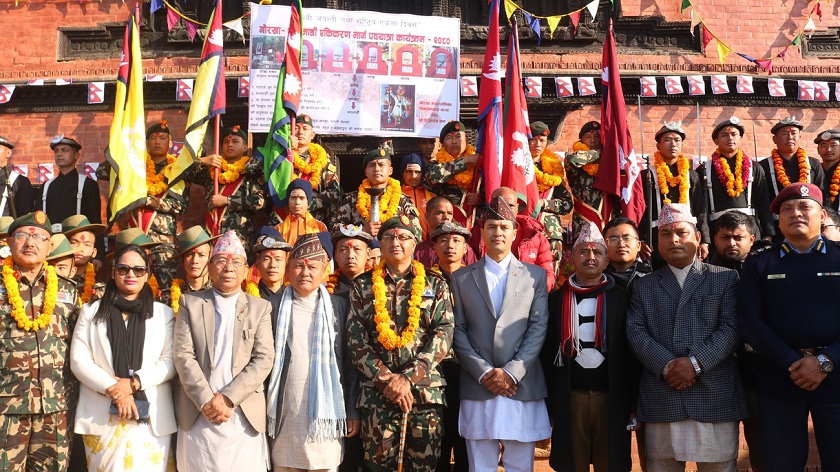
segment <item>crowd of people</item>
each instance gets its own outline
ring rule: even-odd
[[[461,122],[446,123],[438,138],[420,138],[417,152],[401,157],[396,180],[390,147],[384,144],[363,157],[364,179],[356,192],[343,191],[333,156],[315,142],[312,117],[300,115],[295,128],[294,174],[284,208],[275,208],[266,193],[261,164],[248,155],[248,135],[238,125],[221,130],[222,153],[198,159],[184,181],[206,188],[206,224],[177,231],[190,194],[171,190],[164,170],[173,164],[170,127],[163,120],[147,129],[147,197],[106,250],[98,186],[75,168],[82,144],[61,134],[50,141],[59,173],[37,192],[25,177],[6,171],[15,143],[0,136],[0,163],[5,184],[1,202],[0,375],[1,470],[365,471],[532,471],[537,443],[550,444],[550,465],[555,471],[630,471],[632,464],[631,435],[635,434],[643,471],[680,471],[693,461],[700,471],[735,471],[742,421],[753,471],[803,471],[809,451],[808,420],[810,414],[823,471],[840,471],[840,381],[832,371],[840,353],[840,307],[830,299],[840,287],[840,166],[840,130],[828,130],[815,137],[821,159],[810,158],[801,145],[803,124],[790,117],[773,126],[774,153],[763,161],[749,158],[739,146],[745,128],[735,116],[714,127],[715,152],[696,169],[680,149],[688,134],[675,122],[656,132],[657,150],[642,178],[651,184],[648,215],[639,223],[620,215],[620,202],[593,187],[600,166],[600,123],[587,122],[564,157],[548,150],[549,126],[532,122],[530,144],[540,201],[531,215],[516,189],[475,186],[478,156]],[[268,213],[268,225],[256,227],[259,212]]]

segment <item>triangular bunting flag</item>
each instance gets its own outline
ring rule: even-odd
[[[511,0],[504,0],[504,5],[505,7],[506,17],[509,21],[511,17],[519,7],[518,5]]]
[[[681,13],[684,13],[685,9],[689,8],[692,5],[690,0],[682,0],[681,7]]]
[[[768,78],[768,83],[769,95],[775,97],[782,97],[786,96],[786,93],[784,85],[784,79],[778,78]]]
[[[684,91],[680,76],[666,76],[665,79],[666,92],[670,95],[673,94],[680,94],[684,93]]]
[[[646,97],[657,97],[657,87],[656,78],[653,76],[646,76],[644,77],[640,77],[641,91],[641,96]]]
[[[756,59],[748,55],[738,52],[736,52],[736,54],[750,62],[755,62],[756,60]]]
[[[540,25],[539,18],[533,16],[522,10],[522,13],[526,22],[527,22],[529,26],[535,33],[537,37],[537,44],[539,45],[541,41],[541,29]]]
[[[577,30],[580,19],[580,11],[573,13],[572,12],[569,16],[573,26],[573,31],[575,35],[577,34]]]
[[[0,104],[4,104],[9,102],[13,94],[16,87],[15,85],[0,85]]]
[[[570,97],[574,95],[573,90],[572,82],[570,77],[556,77],[555,82],[557,97]]]
[[[152,15],[158,10],[164,7],[163,0],[151,0],[150,11]]]
[[[753,76],[737,76],[736,89],[737,93],[742,94],[754,94],[753,80]]]
[[[525,93],[526,97],[531,98],[542,98],[542,77],[526,77],[525,80]]]
[[[238,97],[242,98],[249,97],[250,81],[250,76],[243,76],[238,79]]]
[[[30,79],[27,81],[27,85],[32,86],[43,86],[45,82],[45,79]]]
[[[194,41],[197,31],[198,26],[190,21],[185,21],[186,24],[188,35],[191,41]]]
[[[592,0],[589,4],[585,5],[588,10],[591,18],[593,21],[596,16],[597,12],[600,2],[600,0]]]
[[[709,42],[713,40],[715,38],[712,34],[705,25],[702,25],[702,40],[704,47],[704,48],[708,46]]]
[[[38,183],[43,184],[48,180],[52,179],[54,176],[54,164],[50,163],[45,163],[43,164],[38,164]]]
[[[691,14],[691,18],[690,31],[693,37],[693,35],[696,27],[701,24],[701,19],[699,15],[695,12],[693,8],[692,7]]]
[[[705,95],[706,92],[705,83],[702,75],[692,75],[687,77],[689,85],[689,94],[693,96],[701,95]]]
[[[814,101],[821,101],[825,102],[829,100],[829,89],[828,82],[824,81],[814,81]]]
[[[237,32],[242,38],[244,43],[245,40],[243,26],[242,22],[242,18],[238,18],[233,20],[223,23],[223,27],[230,29]]]
[[[478,94],[477,81],[477,77],[473,76],[461,76],[461,97],[476,97]]]
[[[761,60],[756,60],[755,63],[760,67],[768,71],[768,73],[772,74],[773,68],[772,63],[772,59],[765,59]]]
[[[712,90],[713,94],[726,94],[730,92],[728,84],[726,75],[712,75]]]
[[[808,101],[813,101],[814,99],[813,91],[814,87],[814,82],[806,80],[798,80],[798,87],[799,91],[798,98],[799,100]]]
[[[159,82],[163,81],[163,75],[161,74],[146,74],[145,79],[146,82]]]
[[[167,30],[170,32],[180,19],[179,15],[172,9],[167,7],[166,13],[167,23]]]
[[[73,83],[73,79],[71,78],[57,78],[55,81],[55,85],[58,86],[62,86],[69,85]]]
[[[801,40],[801,34],[798,34],[794,39],[791,44],[797,46],[800,44]],[[781,53],[780,52],[780,57],[783,57],[786,52],[786,50]]]
[[[176,101],[188,101],[192,99],[194,79],[178,79],[177,82]]]
[[[563,16],[557,15],[559,16],[555,16],[547,17],[546,20],[548,24],[550,32],[550,38],[553,38],[553,34]]]
[[[99,82],[92,82],[88,84],[88,89],[87,104],[100,104],[104,103],[104,88],[105,84],[103,80]]]
[[[717,43],[718,55],[720,63],[724,64],[726,59],[728,55],[731,51],[731,48],[726,45],[722,42],[718,40]]]
[[[813,12],[817,15],[820,21],[822,20],[822,14],[820,4],[818,1],[817,4],[816,4]]]
[[[28,176],[28,165],[26,164],[14,164],[13,166],[13,170],[22,176]]]
[[[810,34],[811,33],[816,30],[816,27],[813,18],[809,18],[808,21],[805,26],[804,26],[802,31]]]
[[[594,83],[594,79],[590,77],[578,77],[578,88],[580,96],[587,96],[596,94]]]
[[[90,178],[95,181],[97,181],[96,172],[100,165],[100,163],[96,162],[85,162],[82,167],[82,174]]]

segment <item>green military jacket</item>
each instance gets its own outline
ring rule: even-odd
[[[75,408],[76,384],[70,369],[70,342],[79,311],[79,301],[75,286],[70,280],[59,277],[56,304],[50,325],[34,332],[20,329],[11,314],[12,309],[5,286],[0,278],[0,415],[25,414],[48,414]],[[26,313],[33,319],[40,315],[46,287],[46,278],[43,270],[34,282],[21,277],[19,281],[19,289]]]
[[[454,318],[448,286],[439,275],[426,270],[426,281],[421,303],[422,314],[414,342],[405,347],[392,350],[386,350],[378,340],[378,333],[375,321],[374,297],[371,271],[357,277],[350,295],[350,310],[347,323],[349,352],[354,364],[361,372],[361,393],[357,408],[374,408],[386,406],[390,403],[382,393],[386,384],[378,379],[381,374],[400,373],[406,375],[413,387],[414,401],[419,404],[446,404],[443,389],[446,383],[439,369],[439,364],[449,352],[454,332]],[[386,308],[391,318],[391,327],[399,335],[405,327],[408,317],[408,306],[414,274],[413,269],[401,278],[394,278],[387,269],[384,278],[387,296]]]

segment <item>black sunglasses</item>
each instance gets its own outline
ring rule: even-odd
[[[115,271],[119,276],[124,277],[128,275],[129,271],[133,272],[136,277],[142,277],[146,275],[148,268],[144,266],[134,266],[134,267],[123,264],[116,264],[115,267]]]

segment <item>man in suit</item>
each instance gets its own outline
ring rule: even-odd
[[[739,340],[736,324],[735,304],[738,275],[735,271],[702,263],[696,257],[701,238],[688,204],[665,204],[659,215],[659,251],[668,265],[633,283],[631,303],[627,318],[627,335],[630,346],[644,367],[640,383],[637,416],[645,425],[647,467],[650,472],[685,470],[685,461],[697,462],[699,471],[735,471],[739,433],[738,422],[749,414],[733,354]]]
[[[452,287],[456,325],[454,340],[454,348],[462,369],[460,385],[461,401],[459,432],[467,441],[470,470],[480,472],[495,471],[499,462],[500,444],[504,446],[503,465],[508,472],[533,471],[535,442],[550,437],[551,430],[544,400],[547,395],[545,380],[538,358],[545,338],[548,315],[547,306],[546,271],[540,267],[518,261],[511,253],[511,247],[516,235],[516,214],[503,197],[497,196],[490,204],[483,219],[481,233],[486,253],[480,260],[452,274]]]
[[[804,469],[809,449],[807,419],[810,412],[823,471],[840,470],[840,452],[837,448],[837,439],[840,435],[840,379],[833,372],[835,364],[840,357],[840,307],[837,302],[837,294],[840,289],[840,247],[837,243],[824,240],[819,230],[827,215],[822,207],[823,195],[814,184],[794,183],[782,190],[771,205],[771,211],[779,216],[779,226],[784,239],[781,244],[747,258],[742,271],[743,279],[738,301],[739,326],[745,341],[757,351],[759,356],[757,375],[760,422],[767,471],[791,471]]]
[[[176,414],[179,426],[177,446],[177,467],[182,472],[200,471],[264,470],[269,466],[266,437],[266,405],[263,385],[273,366],[274,355],[270,302],[243,293],[241,287],[248,270],[244,247],[234,232],[228,231],[215,243],[208,268],[213,288],[182,295],[174,336],[174,360],[181,387],[175,390]]]

